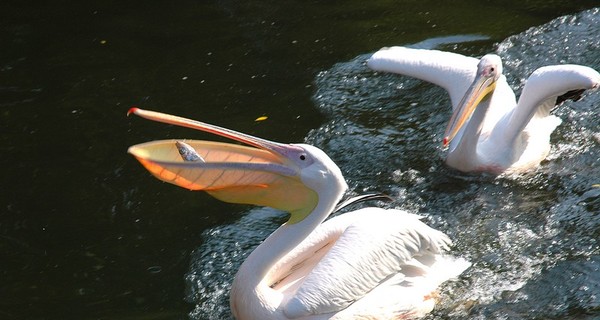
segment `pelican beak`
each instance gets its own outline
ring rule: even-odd
[[[186,127],[225,137],[250,146],[210,141],[192,140],[160,140],[131,146],[128,150],[140,163],[158,179],[191,190],[202,190],[225,202],[251,204],[271,207],[292,213],[291,222],[299,221],[316,206],[318,195],[301,181],[300,169],[295,159],[307,151],[298,145],[277,143],[228,129],[197,121],[167,114],[135,108],[131,108],[128,113],[159,122]],[[303,212],[295,217],[294,212]]]
[[[443,145],[445,148],[449,144],[471,116],[477,107],[484,98],[495,89],[496,79],[490,74],[479,73],[474,80],[468,89],[455,110],[452,115],[444,134]]]

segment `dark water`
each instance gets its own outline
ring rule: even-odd
[[[459,0],[443,6],[437,1],[400,2],[182,1],[177,3],[132,1],[36,2],[7,1],[0,4],[0,163],[5,169],[0,179],[0,319],[185,319],[227,319],[227,292],[231,277],[247,253],[286,218],[282,213],[268,209],[222,204],[201,193],[192,193],[155,181],[125,151],[130,144],[170,137],[207,138],[198,133],[124,117],[132,104],[187,116],[282,142],[306,141],[325,149],[340,166],[354,192],[376,191],[389,193],[399,200],[387,205],[425,214],[429,223],[455,238],[455,251],[475,263],[462,280],[445,286],[443,298],[431,318],[591,318],[599,316],[600,212],[599,193],[592,185],[600,182],[597,92],[557,110],[564,122],[553,136],[554,147],[548,160],[532,175],[494,179],[460,175],[443,167],[439,142],[449,103],[443,91],[417,81],[369,72],[363,64],[365,56],[383,46],[418,43],[475,55],[495,50],[505,59],[510,81],[517,88],[534,67],[550,63],[581,63],[600,69],[599,11],[587,11],[535,29],[558,16],[573,14],[597,5],[597,1],[517,1],[499,4]],[[269,116],[266,121],[254,122],[258,116]]]

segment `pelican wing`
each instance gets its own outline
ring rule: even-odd
[[[456,108],[462,97],[474,79],[479,60],[475,58],[469,57],[454,53],[435,50],[415,49],[397,46],[393,47],[383,48],[372,55],[367,63],[370,68],[376,71],[390,72],[409,76],[433,83],[447,90],[450,96],[453,108]]]
[[[292,318],[340,311],[362,298],[375,288],[391,278],[398,282],[402,282],[401,270],[414,262],[416,256],[442,252],[450,243],[449,238],[442,233],[429,227],[420,221],[417,216],[396,210],[387,210],[376,208],[366,208],[339,216],[324,223],[323,227],[335,229],[332,225],[347,225],[342,234],[323,258],[305,278],[293,297],[288,302],[285,308],[286,315]]]
[[[594,69],[579,65],[553,65],[539,68],[528,78],[521,95],[515,108],[506,113],[506,117],[500,118],[493,133],[508,143],[515,143],[525,129],[529,137],[534,136],[541,140],[533,144],[545,146],[540,155],[532,156],[538,162],[545,157],[548,151],[549,136],[561,122],[560,118],[550,114],[551,110],[559,103],[567,99],[579,99],[584,90],[600,88],[600,74]],[[533,145],[530,141],[529,145]]]
[[[566,64],[564,65],[555,65],[542,67],[535,70],[527,80],[518,103],[518,108],[525,108],[530,107],[532,111],[526,110],[530,113],[535,112],[534,116],[540,118],[547,117],[552,109],[558,104],[567,99],[572,99],[576,101],[581,98],[582,93],[586,90],[591,89],[597,89],[600,85],[600,74],[595,70],[589,67],[578,65]]]

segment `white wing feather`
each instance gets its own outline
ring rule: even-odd
[[[374,53],[367,63],[370,68],[376,71],[390,72],[409,76],[433,83],[443,88],[449,93],[452,103],[453,108],[455,108],[474,79],[477,69],[478,59],[454,53],[435,50],[415,49],[403,47],[390,47],[384,48]]]
[[[403,276],[397,277],[402,269],[420,269],[419,262],[412,258],[421,255],[430,255],[445,250],[451,241],[445,234],[429,227],[420,221],[418,216],[397,210],[387,210],[376,208],[368,208],[341,215],[324,223],[322,227],[329,228],[333,225],[347,225],[343,233],[323,258],[303,280],[295,295],[285,305],[285,314],[291,318],[335,312],[342,310],[363,297],[379,285],[393,277],[395,282],[401,282]]]

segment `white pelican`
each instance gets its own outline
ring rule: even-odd
[[[425,225],[418,216],[398,210],[368,208],[342,214],[323,223],[332,212],[348,187],[340,170],[324,152],[314,146],[303,144],[280,144],[205,123],[160,113],[133,108],[129,112],[148,119],[197,129],[236,140],[253,147],[205,141],[186,140],[184,145],[174,140],[155,141],[130,147],[129,151],[152,173],[159,179],[191,190],[204,190],[218,199],[228,202],[260,205],[288,211],[291,217],[253,251],[241,266],[233,282],[230,295],[230,304],[233,315],[238,319],[393,319],[422,316],[433,309],[435,292],[439,284],[462,273],[471,264],[465,260],[442,254],[451,242],[446,235]]]
[[[499,56],[490,53],[479,59],[448,52],[400,47],[392,47],[379,50],[368,61],[368,66],[374,70],[403,74],[436,84],[447,90],[452,101],[453,113],[446,130],[444,138],[444,147],[450,144],[446,162],[449,166],[465,172],[516,173],[535,168],[547,155],[550,149],[550,135],[561,122],[559,118],[549,114],[552,109],[566,99],[578,100],[585,89],[597,89],[600,85],[600,74],[592,68],[579,65],[556,65],[541,67],[531,74],[524,87],[518,103],[502,72],[502,62]]]

